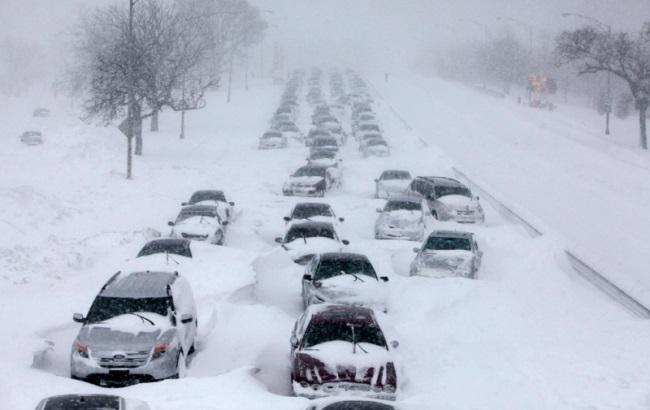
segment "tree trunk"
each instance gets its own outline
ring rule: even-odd
[[[648,107],[648,102],[641,104],[639,108],[639,113],[640,135],[640,145],[642,149],[646,150],[648,149],[647,138],[646,119]]]
[[[128,136],[127,139],[127,166],[126,179],[130,180],[132,177],[132,136]]]
[[[150,129],[151,132],[158,132],[159,130],[159,110],[155,109],[153,113],[151,118]]]
[[[143,154],[143,148],[142,127],[143,120],[139,117],[137,118],[136,119],[136,132],[135,136],[136,138],[135,151],[135,155],[142,156]]]
[[[229,65],[228,85],[227,99],[227,103],[231,103],[231,88],[232,80],[233,62],[233,58],[234,58],[231,53]]]
[[[181,126],[180,139],[184,139],[185,137],[185,110],[181,111]]]

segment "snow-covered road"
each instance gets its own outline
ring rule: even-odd
[[[0,179],[0,204],[14,231],[0,243],[2,345],[5,349],[4,369],[0,374],[1,409],[32,408],[43,396],[75,392],[97,392],[105,389],[67,378],[69,348],[77,328],[70,319],[73,312],[86,310],[103,282],[139,249],[151,231],[167,232],[166,221],[174,217],[181,203],[197,188],[223,188],[235,199],[238,216],[229,231],[225,246],[214,250],[215,270],[188,275],[199,303],[200,335],[198,350],[185,379],[138,385],[110,391],[148,401],[154,409],[305,409],[309,401],[289,396],[289,334],[300,311],[300,268],[291,262],[272,240],[283,232],[282,218],[299,199],[280,196],[284,179],[305,161],[306,149],[295,144],[286,150],[259,151],[255,148],[281,93],[281,88],[259,85],[246,92],[238,89],[229,105],[220,94],[212,95],[207,109],[188,115],[188,140],[177,140],[177,118],[165,114],[160,134],[146,134],[145,156],[136,161],[134,182],[121,180],[123,138],[118,133],[78,124],[63,106],[53,116],[51,137],[43,147],[28,151],[9,133],[2,159],[5,178]],[[468,91],[443,83],[435,83],[441,95],[433,107],[426,98],[430,89],[397,79],[381,90],[387,101],[378,100],[376,108],[393,149],[391,158],[362,159],[351,141],[343,152],[344,186],[324,198],[344,219],[342,236],[351,241],[350,250],[367,254],[380,274],[389,276],[389,314],[380,316],[392,338],[400,341],[399,354],[403,371],[400,404],[416,409],[507,409],[646,408],[650,371],[647,365],[649,328],[566,274],[559,256],[561,245],[549,239],[530,239],[520,227],[507,223],[488,205],[486,225],[466,228],[477,233],[485,255],[478,280],[408,278],[413,242],[374,240],[373,226],[381,200],[373,199],[373,180],[385,168],[405,168],[418,175],[452,175],[453,162],[439,147],[450,149],[463,167],[489,181],[513,168],[501,190],[530,187],[532,196],[545,186],[548,206],[572,210],[573,202],[540,177],[531,179],[517,160],[532,142],[508,142],[517,149],[498,154],[496,135],[501,123],[492,122],[490,135],[477,119],[499,108],[484,105],[471,116],[460,109]],[[56,343],[38,368],[31,367],[33,353],[46,338]],[[417,129],[410,132],[392,113],[387,102],[400,107]],[[552,177],[560,173],[546,172],[543,158],[533,162]],[[419,138],[427,139],[429,146],[424,150]],[[303,117],[309,115],[307,103],[303,104]],[[517,205],[529,206],[524,197]],[[552,141],[542,143],[551,151]]]

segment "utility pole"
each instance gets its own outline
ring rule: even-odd
[[[133,29],[133,21],[134,7],[137,0],[129,0],[128,34],[128,66],[127,70],[128,94],[127,121],[128,121],[127,144],[127,168],[126,179],[132,179],[132,142],[135,135],[135,79],[134,75],[135,59]]]
[[[568,13],[564,12],[566,13],[561,13],[562,17],[575,17],[592,22],[593,23],[602,30],[607,33],[608,39],[610,42],[612,38],[612,29],[610,25],[606,24],[599,20],[593,17],[577,13]],[[612,108],[611,78],[611,74],[609,70],[606,73],[607,97],[605,115],[606,113],[606,119],[605,134],[608,135],[610,134],[610,115]]]

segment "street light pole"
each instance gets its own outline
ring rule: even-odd
[[[136,124],[135,111],[135,79],[134,75],[135,57],[133,31],[133,21],[134,7],[137,0],[129,0],[128,33],[128,42],[129,46],[128,55],[128,66],[127,70],[128,94],[127,119],[128,119],[127,152],[127,179],[132,179],[132,142],[135,135]]]
[[[612,30],[611,26],[593,17],[577,13],[568,13],[566,12],[561,14],[563,18],[564,17],[575,17],[583,19],[589,21],[593,23],[602,30],[606,32],[608,37],[608,40],[612,38]],[[612,108],[611,81],[611,74],[609,70],[606,72],[607,92],[607,98],[605,114],[606,114],[606,121],[605,134],[608,135],[610,134],[610,115]]]

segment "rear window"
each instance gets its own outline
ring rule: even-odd
[[[386,343],[384,336],[380,328],[371,324],[359,324],[334,321],[329,322],[319,321],[317,323],[311,322],[303,338],[302,348],[308,348],[323,343],[334,341],[344,341],[352,343],[367,343],[385,347]]]
[[[328,279],[336,276],[348,274],[351,275],[364,275],[376,279],[377,277],[372,265],[367,259],[355,258],[353,259],[331,259],[321,260],[315,273],[314,279],[315,281]]]
[[[329,205],[322,204],[316,204],[312,205],[306,205],[296,206],[292,214],[292,218],[299,219],[306,219],[311,217],[320,216],[325,216],[329,217],[333,216]]]
[[[325,225],[316,225],[312,226],[311,225],[307,226],[294,226],[288,231],[286,235],[285,242],[288,243],[301,238],[305,239],[307,238],[322,237],[331,239],[335,239],[335,235],[334,231],[331,226]]]
[[[152,241],[146,244],[141,250],[136,257],[148,256],[153,254],[164,253],[174,254],[191,258],[192,256],[190,248],[187,242],[183,241]]]
[[[189,202],[194,204],[200,202],[208,200],[212,200],[217,201],[226,202],[226,199],[224,193],[219,191],[203,191],[201,192],[197,192],[192,195]]]
[[[440,237],[429,237],[425,245],[424,249],[429,250],[460,250],[471,251],[471,241],[467,238]]]
[[[391,170],[389,171],[385,171],[381,174],[380,179],[382,180],[403,179],[413,179],[408,171],[395,170]]]

